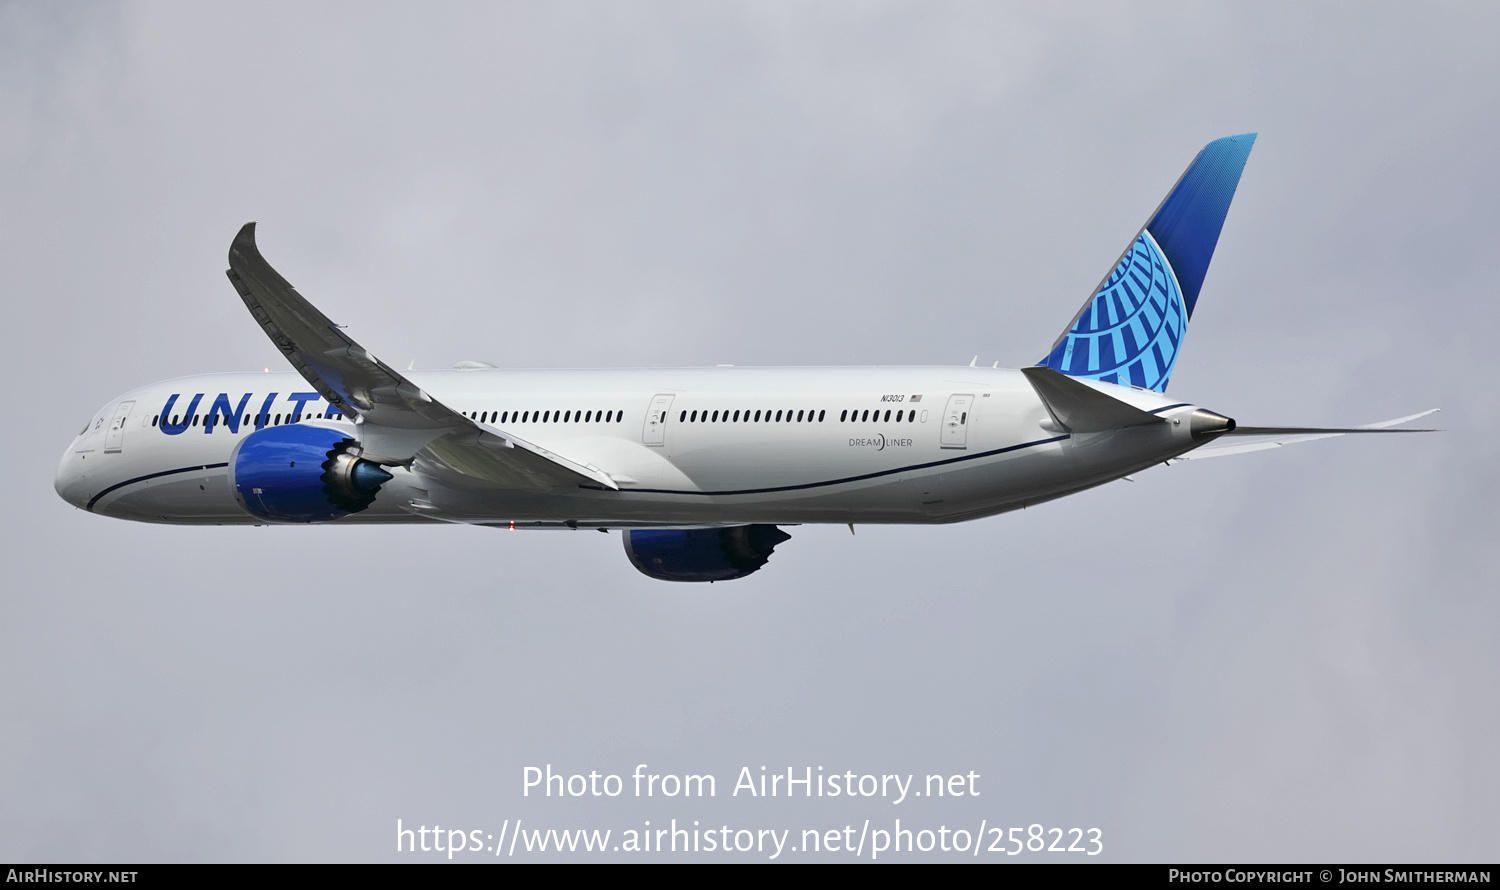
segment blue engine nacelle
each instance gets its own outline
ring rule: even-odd
[[[273,522],[309,523],[332,520],[368,508],[382,484],[393,476],[378,465],[348,453],[355,441],[334,429],[293,424],[262,429],[247,436],[235,449],[229,461],[229,482],[238,502],[250,515]]]
[[[757,524],[722,528],[694,529],[639,529],[626,531],[623,536],[625,550],[633,565],[643,573],[657,579],[686,582],[709,582],[741,578],[758,570],[767,562],[776,545],[788,540],[791,536],[774,525]]]

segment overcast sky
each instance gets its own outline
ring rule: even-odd
[[[1500,186],[1500,8],[1492,4],[496,3],[492,4],[0,3],[0,340],[11,375],[0,486],[0,861],[424,860],[394,851],[395,823],[499,832],[500,824],[622,830],[679,821],[753,829],[966,826],[1099,827],[1112,860],[1494,860],[1500,853],[1499,470],[1493,370]],[[285,366],[223,276],[229,239],[251,218],[272,264],[378,356],[434,368],[473,358],[511,367],[755,364],[1028,364],[1038,360],[1203,143],[1259,131],[1172,382],[1172,394],[1254,424],[1360,424],[1440,406],[1440,435],[1348,438],[1158,470],[1032,510],[949,527],[799,527],[756,576],[710,587],[653,582],[630,567],[615,535],[433,527],[192,528],[133,524],[76,511],[52,491],[55,462],[84,421],[123,390],[173,376]],[[978,772],[981,796],[938,800],[749,800],[729,795],[740,767],[907,775]],[[714,800],[521,798],[522,769],[547,763],[567,773],[713,773]]]

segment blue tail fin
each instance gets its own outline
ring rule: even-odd
[[[1215,140],[1201,151],[1047,355],[1039,364],[1071,376],[1165,391],[1225,219],[1256,134],[1252,133]]]

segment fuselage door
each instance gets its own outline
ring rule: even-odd
[[[649,446],[663,446],[665,439],[665,428],[674,398],[674,394],[657,394],[652,400],[646,415],[643,431],[643,443]]]
[[[129,417],[134,404],[134,401],[125,401],[118,405],[107,432],[105,453],[119,453],[122,449],[124,427]]]
[[[970,394],[957,394],[950,396],[943,416],[941,432],[941,448],[966,448],[967,426],[973,408],[974,396]]]

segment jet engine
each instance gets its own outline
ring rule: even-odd
[[[235,449],[229,460],[229,482],[238,502],[250,515],[273,522],[307,523],[333,520],[363,510],[373,503],[379,488],[393,476],[379,465],[349,452],[356,442],[337,430],[296,424],[262,429],[247,436]]]
[[[731,527],[696,529],[638,529],[626,531],[623,536],[625,550],[633,565],[644,574],[662,580],[689,582],[709,582],[741,578],[758,570],[767,562],[775,546],[789,539],[790,535],[771,524],[755,524]]]

